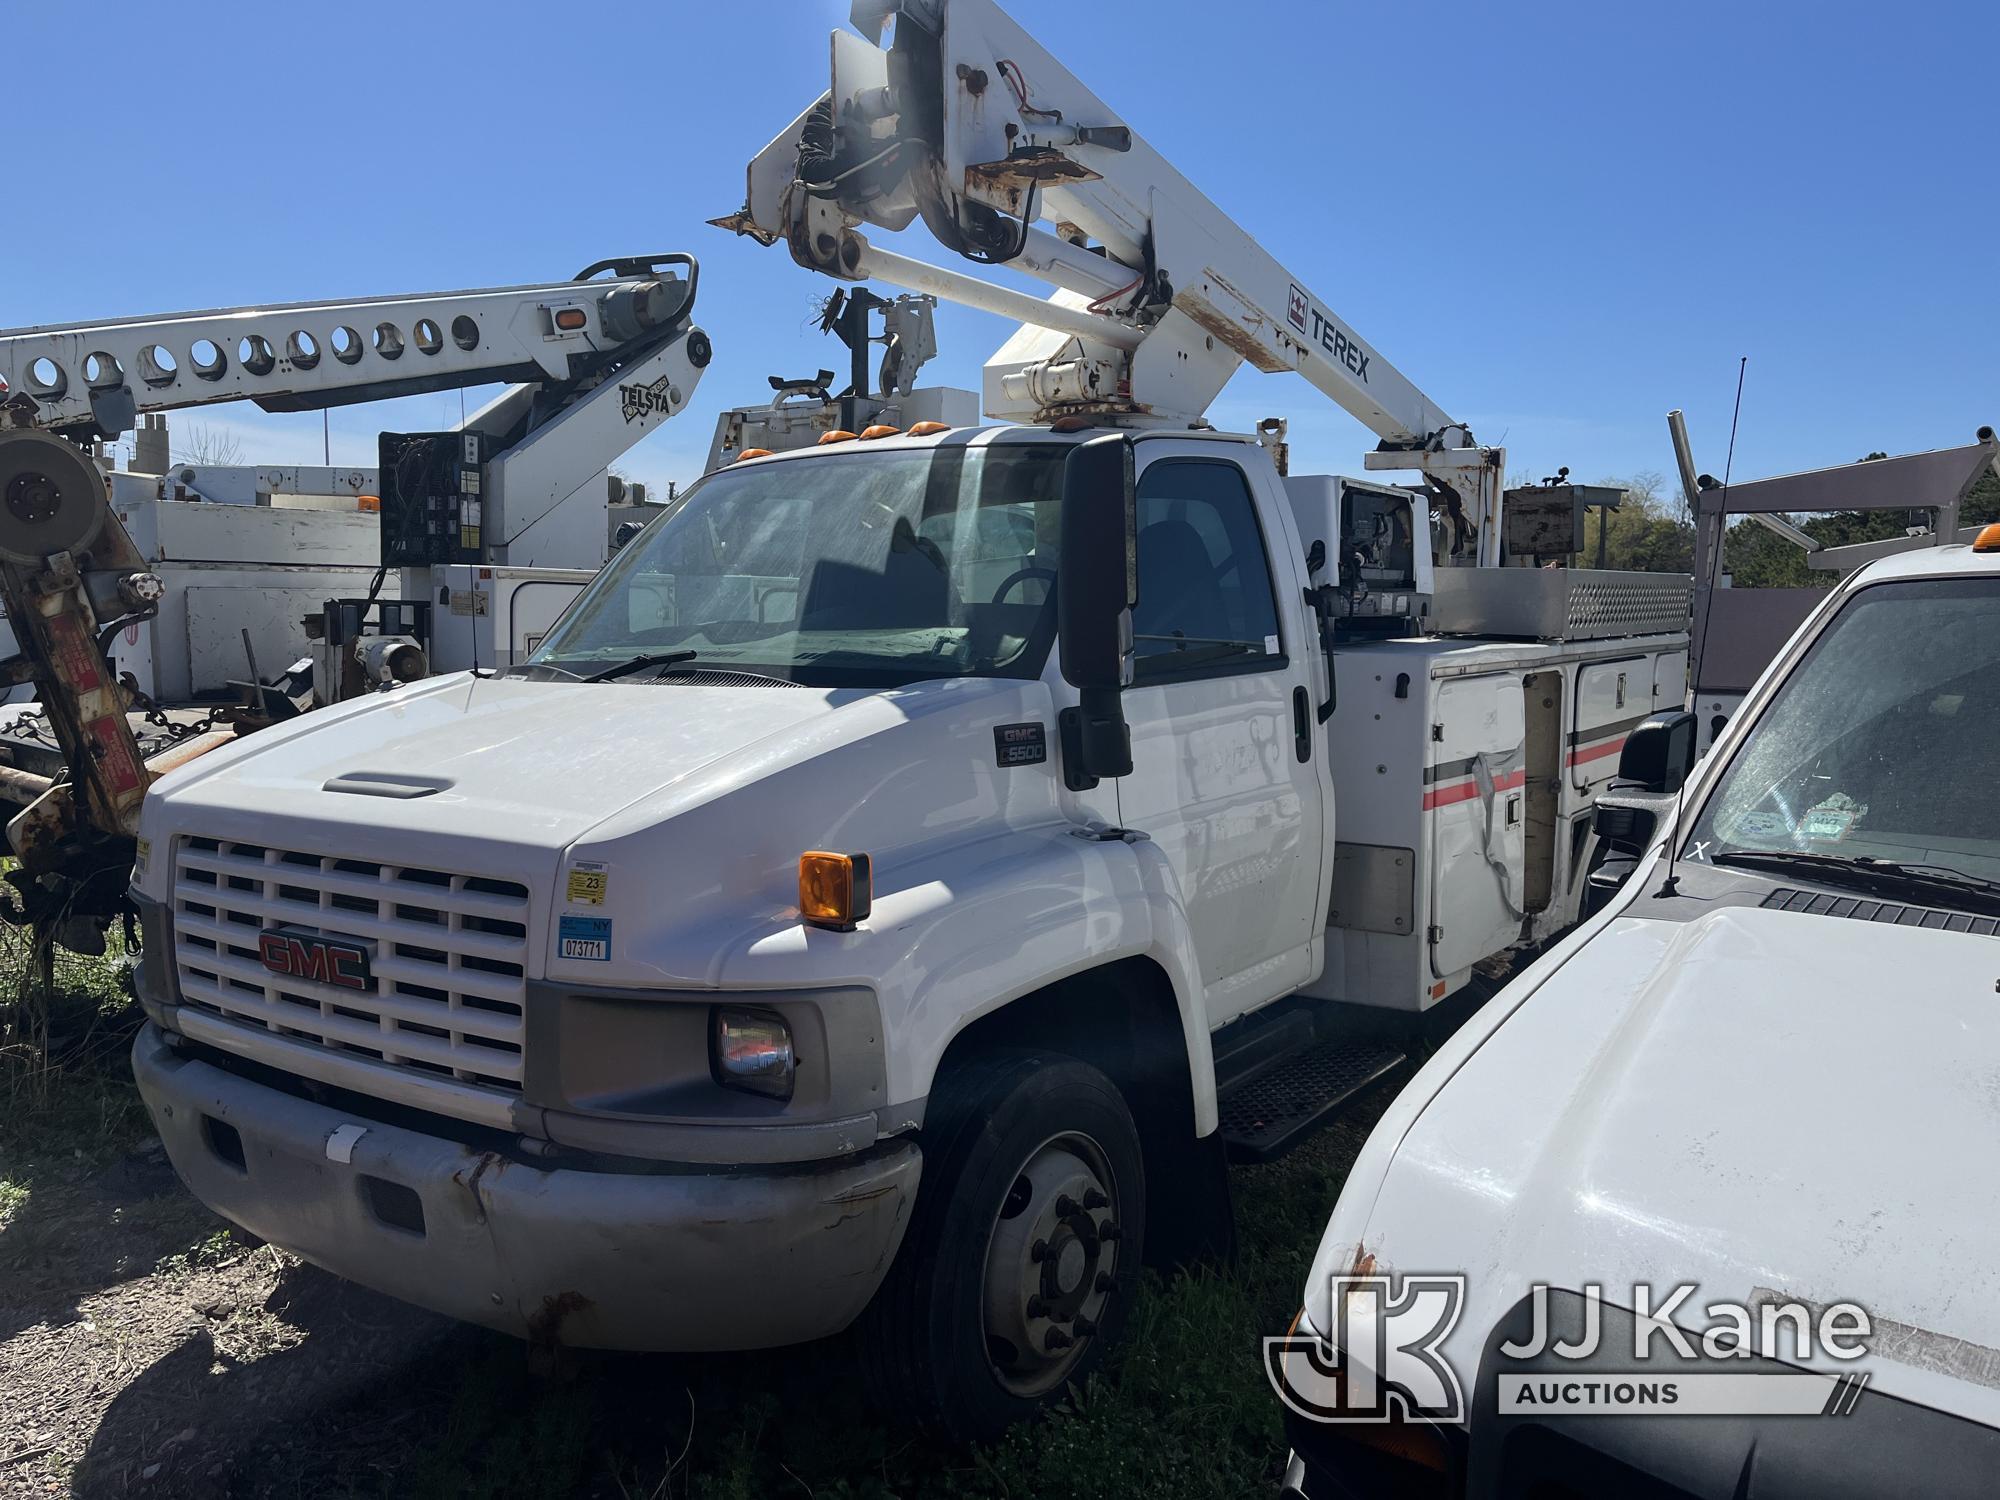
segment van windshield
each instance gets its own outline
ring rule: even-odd
[[[740,462],[703,480],[617,554],[527,662],[528,674],[581,678],[646,656],[672,659],[630,672],[627,682],[715,671],[748,673],[828,687],[884,687],[944,676],[1038,676],[1052,640],[1059,498],[1066,448],[1059,444],[994,444],[816,454],[811,459]]]
[[[1779,869],[1763,852],[1845,861],[1861,867],[1883,861],[1981,880],[2000,880],[2000,577],[1895,581],[1865,587],[1840,609],[1786,679],[1711,794],[1682,856],[1711,861],[1750,851],[1741,863]]]

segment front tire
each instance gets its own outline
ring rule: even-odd
[[[930,1100],[924,1132],[925,1160],[914,1211],[895,1263],[860,1325],[863,1357],[872,1388],[889,1411],[954,1440],[988,1440],[1093,1371],[1119,1335],[1144,1253],[1145,1185],[1137,1128],[1118,1088],[1100,1070],[1057,1052],[1013,1051],[984,1053],[941,1073]]]

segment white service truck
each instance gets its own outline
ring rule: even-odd
[[[1479,446],[986,0],[901,6],[888,50],[836,33],[834,87],[753,163],[740,228],[841,276],[875,275],[1015,314],[1025,325],[987,368],[987,409],[1027,425],[831,431],[803,452],[742,451],[618,552],[525,664],[399,686],[225,746],[159,784],[146,801],[131,896],[144,921],[138,1083],[177,1167],[202,1200],[271,1241],[393,1295],[539,1340],[597,1347],[699,1350],[778,1346],[860,1326],[869,1369],[910,1419],[959,1433],[990,1433],[1089,1371],[1117,1330],[1141,1262],[1228,1241],[1225,1145],[1265,1153],[1402,1059],[1343,1018],[1421,1013],[1575,920],[1589,858],[1589,811],[1627,728],[1682,693],[1687,581],[1502,564],[1502,451]],[[1416,485],[1288,474],[1281,422],[1249,436],[1213,432],[1200,414],[1242,359],[1301,373],[1382,435],[1369,468],[1417,470]],[[1060,289],[1046,302],[868,248],[855,226],[917,215],[956,250],[1043,274]]]
[[[1612,855],[1594,876],[1602,909],[1490,1001],[1427,1062],[1379,1121],[1348,1176],[1315,1260],[1285,1378],[1293,1495],[1594,1493],[1837,1496],[1990,1494],[2000,1450],[2000,1264],[1992,1254],[1993,1202],[1976,1183],[2000,1072],[2000,802],[2000,525],[1967,544],[1950,541],[1873,562],[1835,588],[1763,674],[1684,788],[1696,732],[1690,714],[1668,715],[1636,732],[1599,822]],[[1463,1277],[1462,1304],[1429,1353],[1452,1373],[1460,1413],[1447,1418],[1418,1378],[1377,1422],[1315,1419],[1382,1375],[1380,1354],[1333,1346],[1334,1298],[1374,1277]],[[1784,1416],[1755,1381],[1715,1414],[1687,1419],[1658,1403],[1692,1406],[1714,1376],[1798,1376],[1809,1400]],[[1860,1344],[1827,1345],[1826,1312],[1857,1307]],[[1647,1338],[1656,1360],[1633,1357],[1651,1313],[1697,1351],[1681,1358],[1664,1336]],[[1549,1404],[1522,1408],[1502,1383],[1526,1372]],[[1728,1334],[1738,1307],[1758,1313],[1747,1339]],[[1762,1309],[1797,1303],[1810,1318],[1765,1320]],[[1538,1323],[1577,1353],[1534,1337]]]

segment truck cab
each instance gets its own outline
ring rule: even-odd
[[[1990,1081],[2000,1064],[1994,936],[2000,935],[2000,822],[1991,797],[2000,724],[2000,526],[1970,544],[1923,547],[1874,563],[1834,588],[1765,672],[1686,786],[1664,742],[1692,747],[1694,724],[1682,713],[1635,731],[1601,825],[1612,837],[1603,910],[1528,968],[1434,1055],[1379,1121],[1342,1189],[1305,1290],[1302,1327],[1336,1364],[1352,1355],[1324,1341],[1355,1277],[1462,1276],[1463,1305],[1435,1349],[1465,1397],[1457,1417],[1402,1408],[1376,1428],[1315,1419],[1288,1399],[1293,1492],[1321,1498],[1395,1485],[1430,1494],[1519,1493],[1588,1473],[1605,1492],[1757,1493],[1980,1493],[2000,1446],[2000,1405],[1983,1359],[2000,1341],[1991,1200],[1966,1185],[1964,1145],[1990,1137]],[[1643,1323],[1677,1285],[1695,1289],[1659,1317],[1699,1336],[1722,1307],[1854,1305],[1866,1314],[1861,1364],[1782,1326],[1660,1371],[1617,1356],[1593,1366],[1502,1347],[1530,1327],[1534,1308],[1601,1302],[1601,1328]],[[1577,1379],[1614,1370],[1628,1393],[1655,1377],[1727,1372],[1844,1378],[1838,1421],[1741,1415],[1690,1422],[1634,1409],[1499,1410],[1501,1381],[1522,1371]]]
[[[1570,703],[1594,660],[1624,661],[1635,713],[1682,636],[1559,643],[1410,642],[1405,619],[1329,658],[1329,601],[1309,529],[1335,524],[1256,436],[1071,426],[846,437],[801,452],[745,457],[703,480],[615,555],[525,664],[413,683],[261,732],[168,776],[147,799],[132,894],[145,924],[139,1083],[176,1165],[203,1201],[265,1238],[390,1294],[546,1343],[695,1351],[785,1345],[858,1326],[873,1371],[914,1419],[952,1432],[992,1432],[1087,1372],[1116,1331],[1140,1264],[1228,1242],[1225,1149],[1272,1150],[1277,1135],[1223,1139],[1231,1089],[1338,1038],[1327,1017],[1356,1009],[1423,1011],[1481,960],[1556,931],[1575,916],[1584,853],[1552,835],[1589,788],[1563,780],[1564,720],[1547,709],[1531,753],[1523,702]],[[1482,928],[1436,933],[1431,890],[1513,892]],[[1375,844],[1341,858],[1334,801],[1344,777],[1371,801]],[[1535,829],[1562,863],[1524,916]],[[1354,1089],[1401,1063],[1397,1049],[1347,1055]],[[1422,505],[1394,490],[1405,537],[1429,538]],[[1530,798],[1523,757],[1548,758]]]

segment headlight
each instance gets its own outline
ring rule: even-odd
[[[712,1014],[711,1041],[711,1064],[715,1080],[722,1085],[787,1100],[793,1092],[795,1073],[793,1045],[789,1028],[779,1016],[762,1012],[716,1008]]]

